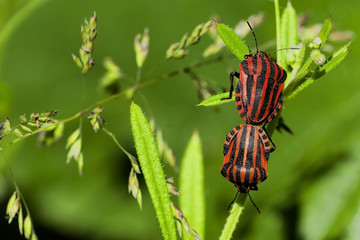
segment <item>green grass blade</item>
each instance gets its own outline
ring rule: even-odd
[[[176,239],[176,233],[175,224],[173,216],[173,212],[164,173],[160,161],[156,143],[150,126],[140,107],[134,103],[132,103],[130,109],[130,116],[131,126],[135,144],[137,154],[148,190],[161,228],[164,239]]]
[[[244,55],[248,54],[249,51],[247,46],[232,29],[228,26],[224,24],[217,24],[217,31],[219,35],[225,44],[230,50],[239,60],[243,60],[244,59]]]
[[[239,220],[239,218],[244,208],[244,204],[247,196],[247,194],[240,194],[240,192],[237,200],[233,205],[230,211],[230,213],[227,219],[224,227],[220,237],[219,239],[222,240],[230,240],[232,237],[234,231]]]
[[[204,173],[203,158],[200,138],[198,133],[199,132],[195,131],[192,136],[191,140],[189,142],[185,151],[184,157],[182,159],[180,175],[180,207],[188,221],[191,227],[196,230],[199,235],[204,239],[205,229],[205,203],[204,180]],[[183,234],[183,239],[194,239],[186,234]]]
[[[292,6],[290,1],[289,1],[286,8],[284,10],[282,15],[280,27],[282,29],[280,30],[281,36],[280,49],[284,48],[288,48],[294,46],[298,44],[298,39],[297,18],[296,12],[295,10]],[[286,70],[288,70],[286,66],[290,64],[288,61],[288,58],[286,57],[287,53],[286,51],[281,51],[281,57],[278,62],[280,66],[281,66]]]
[[[234,94],[233,92],[232,99],[228,99],[222,100],[220,99],[229,97],[229,92],[225,92],[223,93],[217,94],[210,97],[204,100],[196,106],[207,106],[205,107],[211,106],[215,106],[230,102],[234,101]]]

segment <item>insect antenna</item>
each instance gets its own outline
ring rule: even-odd
[[[229,205],[227,209],[229,212],[230,207],[231,208],[235,201],[239,193],[239,192],[238,190],[234,198]]]
[[[283,49],[278,49],[268,54],[271,55],[274,53],[279,52],[277,51],[288,50],[298,50],[301,48],[281,48]]]
[[[254,202],[251,197],[249,191],[248,194],[250,200],[260,215],[260,210],[259,209]]]
[[[254,37],[255,42],[256,46],[257,54],[258,52],[258,46],[257,39],[255,33],[252,28],[249,22],[247,20],[247,23]]]

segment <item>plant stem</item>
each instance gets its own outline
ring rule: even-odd
[[[118,147],[127,155],[129,155],[129,154],[122,146],[118,141],[113,133],[109,131],[105,128],[103,127],[102,129],[106,134],[110,136]]]
[[[279,49],[281,48],[280,43],[281,43],[280,32],[281,31],[280,24],[280,15],[279,4],[279,0],[274,0],[275,13],[276,25],[276,43],[277,49]],[[278,62],[281,57],[281,52],[279,51],[277,51],[277,60]]]
[[[236,202],[233,205],[230,211],[230,213],[227,219],[224,227],[220,237],[219,239],[222,240],[230,240],[232,237],[234,231],[239,220],[239,218],[244,208],[245,201],[247,196],[247,194],[244,194],[240,193],[239,197],[238,197]]]
[[[50,125],[35,130],[31,133],[24,134],[24,137],[15,139],[3,146],[0,146],[0,151],[3,151],[3,149],[20,141],[34,135],[53,127],[55,123],[56,124],[66,123],[76,119],[82,116],[87,112],[90,111],[96,107],[104,104],[125,95],[129,92],[133,91],[134,85],[116,94],[112,95],[100,100],[97,102],[85,108],[82,108],[80,112],[78,112],[74,115]],[[189,69],[197,68],[223,60],[225,56],[219,56],[213,59],[209,59],[192,64],[182,69],[173,71],[153,79],[145,82],[141,84],[137,85],[137,89],[145,87],[156,83],[161,80],[168,79],[175,76],[185,72]]]

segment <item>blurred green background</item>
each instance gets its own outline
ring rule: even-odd
[[[80,24],[96,10],[98,18],[98,35],[95,41],[94,57],[96,64],[86,78],[86,107],[107,95],[98,92],[98,81],[105,72],[101,61],[110,55],[127,75],[135,77],[136,67],[133,46],[134,36],[146,27],[150,29],[150,53],[143,69],[144,81],[186,66],[198,60],[203,50],[212,41],[205,35],[200,43],[190,48],[188,56],[180,61],[174,60],[164,63],[147,77],[148,72],[163,61],[167,48],[200,23],[219,16],[224,23],[233,26],[240,20],[259,12],[266,13],[265,22],[255,30],[260,45],[275,38],[275,22],[273,2],[268,0],[252,1],[165,1],[110,1],[81,0],[77,1],[48,1],[2,0],[0,7],[0,118],[8,116],[16,123],[20,114],[59,109],[58,118],[64,119],[78,112],[81,106],[81,76],[71,57],[71,53],[77,53],[81,44]],[[259,191],[252,193],[252,197],[261,210],[260,216],[248,200],[233,239],[357,239],[360,234],[360,104],[360,65],[359,44],[356,37],[359,31],[358,19],[360,8],[360,1],[293,1],[297,13],[310,13],[309,25],[322,22],[330,16],[336,29],[355,31],[355,40],[350,47],[351,51],[346,60],[330,73],[285,104],[282,113],[286,123],[293,129],[294,135],[276,133],[272,136],[278,148],[271,156],[268,166],[269,178],[259,185]],[[139,209],[136,200],[128,193],[127,185],[130,163],[124,154],[118,150],[112,140],[101,132],[95,134],[86,120],[83,144],[85,163],[83,176],[79,177],[75,162],[66,165],[65,138],[50,148],[38,149],[35,136],[4,150],[9,163],[1,157],[0,196],[0,209],[5,217],[6,204],[14,189],[7,169],[10,163],[18,184],[30,208],[38,238],[46,239],[161,239],[161,233],[142,176],[139,183],[143,193],[143,210]],[[238,115],[233,103],[223,105],[216,111],[210,108],[195,107],[199,100],[191,78],[183,74],[141,89],[134,99],[155,122],[162,131],[165,139],[179,160],[194,129],[198,129],[202,140],[205,164],[206,220],[206,239],[218,239],[228,213],[226,209],[237,190],[218,172],[223,161],[222,148],[225,136],[234,126],[243,122]],[[129,123],[129,100],[123,97],[104,105],[103,115],[107,122],[107,128],[115,133],[123,146],[135,155],[135,150]],[[220,92],[229,85],[228,78],[230,72],[239,68],[236,58],[210,65],[194,70],[202,79],[208,81]],[[16,222],[8,225],[4,216],[0,221],[0,239],[22,239],[18,232]],[[65,125],[65,137],[79,125],[77,120]],[[176,186],[178,173],[165,165],[165,175],[175,177]],[[250,35],[246,40],[251,47],[254,41]],[[282,8],[286,6],[286,1],[279,1]],[[122,87],[129,84],[125,79]]]

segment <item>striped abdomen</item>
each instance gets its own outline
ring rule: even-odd
[[[267,171],[267,164],[270,153],[270,146],[268,137],[264,131],[260,127],[248,124],[241,124],[243,125],[236,126],[226,137],[223,149],[224,159],[221,169],[222,175],[236,186],[240,192],[245,193],[251,190],[257,190],[257,184],[266,180],[268,174]]]
[[[235,90],[235,99],[237,108],[240,115],[247,123],[257,125],[265,124],[271,121],[276,116],[282,105],[282,92],[287,75],[285,71],[277,64],[273,61],[267,53],[259,52],[255,55],[244,60],[240,63],[240,68],[239,81]]]

